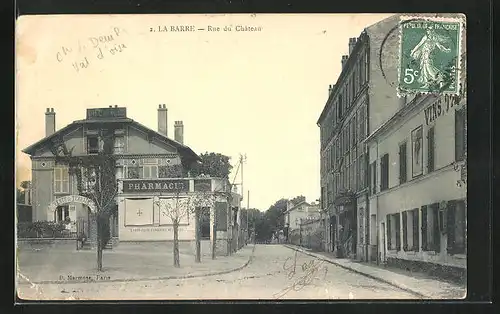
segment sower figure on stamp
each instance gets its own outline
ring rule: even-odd
[[[441,87],[444,83],[444,80],[442,76],[441,70],[434,66],[432,57],[431,56],[436,48],[444,52],[451,52],[450,48],[443,46],[447,39],[446,37],[438,34],[432,29],[428,28],[425,34],[420,41],[412,50],[410,54],[411,57],[419,61],[420,67],[420,75],[417,80],[425,88],[429,87],[431,82],[438,82]]]

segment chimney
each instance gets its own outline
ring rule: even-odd
[[[53,108],[47,108],[46,110],[45,117],[45,121],[46,137],[47,137],[55,133],[55,113]]]
[[[342,58],[341,62],[342,66],[342,69],[344,69],[344,67],[348,59],[348,56],[347,55],[343,55]]]
[[[183,144],[183,133],[184,129],[183,122],[181,121],[175,121],[174,126],[174,140],[182,144]]]
[[[357,40],[356,38],[349,38],[349,54],[350,56],[356,44]]]
[[[165,105],[166,104],[160,104],[158,108],[158,132],[163,135],[166,136],[168,136],[168,132],[167,115],[167,109]]]
[[[330,86],[329,84],[329,95],[328,93],[329,97],[333,91],[335,87],[335,84],[331,84]]]

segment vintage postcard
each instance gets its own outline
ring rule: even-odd
[[[467,259],[467,181],[466,16],[458,14],[188,14],[182,15],[55,15],[19,17],[16,24],[16,300],[187,300],[210,299],[286,300],[291,299],[354,300],[371,299],[460,299],[466,297]]]

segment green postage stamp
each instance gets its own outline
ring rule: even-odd
[[[462,35],[463,21],[459,19],[446,19],[423,17],[405,17],[401,19],[400,28],[400,45],[398,83],[398,95],[421,93],[458,94],[459,90],[462,61]]]

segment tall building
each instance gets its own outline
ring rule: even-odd
[[[370,216],[377,213],[369,209],[367,184],[368,180],[368,152],[364,141],[366,137],[397,111],[400,101],[395,92],[393,77],[397,77],[398,33],[393,31],[399,22],[399,15],[394,15],[366,28],[358,38],[350,38],[348,44],[349,54],[341,57],[342,70],[335,84],[329,86],[329,97],[317,122],[320,128],[321,148],[321,206],[329,214],[329,223],[327,224],[326,251],[333,252],[338,256],[367,260],[373,260],[376,256],[376,239],[370,239],[369,226]],[[387,110],[379,111],[378,106],[383,106]]]
[[[45,116],[46,136],[22,151],[30,156],[32,163],[32,200],[34,221],[58,221],[84,222],[78,225],[89,226],[83,231],[88,238],[95,233],[91,231],[95,226],[92,213],[92,203],[81,195],[76,174],[70,173],[68,164],[56,158],[57,151],[53,148],[60,144],[72,151],[72,156],[82,156],[95,155],[103,150],[103,134],[108,130],[112,130],[114,143],[113,151],[116,161],[116,177],[118,184],[118,191],[114,199],[114,208],[109,223],[112,236],[122,241],[173,240],[172,220],[158,202],[160,199],[169,204],[176,201],[178,195],[189,196],[201,192],[227,192],[231,197],[217,199],[214,206],[210,210],[210,239],[216,231],[217,239],[229,243],[221,246],[225,252],[233,238],[234,226],[238,221],[232,217],[239,211],[241,196],[231,192],[230,184],[224,179],[204,177],[191,177],[189,171],[193,165],[201,160],[193,150],[184,144],[184,126],[182,121],[174,121],[174,140],[167,136],[168,125],[166,105],[160,105],[157,110],[158,130],[155,131],[127,117],[126,107],[116,107],[88,109],[86,119],[74,121],[56,132],[55,115],[54,109],[47,109]],[[190,212],[182,217],[179,229],[179,239],[189,241],[195,239],[195,230],[194,215]],[[214,224],[214,213],[217,213],[217,225]]]

